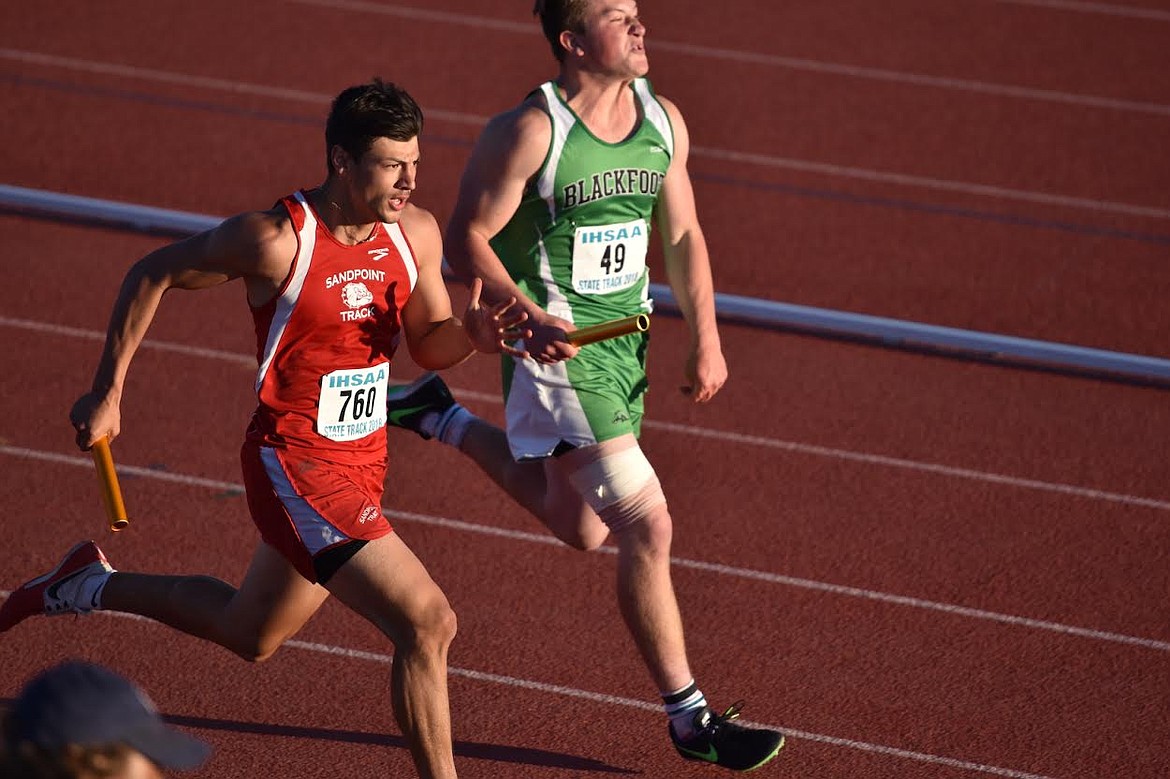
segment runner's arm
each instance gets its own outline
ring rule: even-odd
[[[492,119],[479,138],[463,173],[456,202],[446,233],[447,259],[453,271],[467,284],[474,277],[484,279],[484,300],[493,301],[514,297],[534,320],[544,313],[535,303],[521,293],[490,245],[490,241],[509,221],[520,205],[527,182],[538,170],[543,160],[551,131],[548,120],[538,108],[522,107]]]
[[[660,98],[669,116],[674,132],[674,155],[664,180],[656,211],[657,223],[662,235],[667,279],[690,329],[691,345],[686,367],[687,385],[682,388],[698,402],[705,402],[717,393],[727,379],[727,367],[722,352],[716,319],[713,282],[707,245],[698,218],[693,187],[686,167],[689,154],[689,135],[683,118],[674,103]]]
[[[107,434],[112,442],[120,430],[119,406],[129,366],[153,319],[164,294],[171,289],[197,290],[219,285],[236,278],[249,277],[249,294],[266,284],[274,290],[287,274],[295,248],[295,237],[289,232],[283,243],[281,221],[271,213],[251,213],[231,218],[215,228],[151,252],[133,265],[125,275],[110,315],[106,338],[90,391],[76,402],[70,416],[78,432],[77,443],[87,450],[97,438]],[[287,251],[283,269],[280,261]]]
[[[578,349],[564,340],[565,328],[572,329],[568,323],[551,316],[519,289],[490,245],[491,239],[502,230],[520,206],[527,184],[542,166],[551,138],[551,123],[543,110],[531,104],[525,104],[492,120],[480,136],[462,177],[456,204],[446,232],[447,259],[455,273],[467,283],[473,278],[483,279],[483,297],[489,303],[515,298],[518,307],[528,315],[533,337],[528,340],[533,356],[545,362],[573,357]]]
[[[402,226],[410,237],[418,267],[418,280],[402,312],[403,329],[409,353],[416,364],[427,370],[442,370],[462,362],[477,351],[491,353],[503,350],[515,353],[514,349],[501,343],[502,331],[514,338],[524,334],[513,327],[520,321],[520,311],[504,303],[493,307],[482,307],[478,305],[479,285],[473,284],[472,301],[462,320],[453,315],[450,298],[442,274],[442,242],[440,230],[432,214],[420,208],[409,206],[402,216]]]
[[[459,319],[453,316],[450,300],[441,271],[442,253],[440,230],[435,219],[428,211],[409,205],[402,217],[402,227],[410,237],[418,268],[418,277],[415,287],[402,311],[402,326],[409,353],[416,364],[428,371],[448,368],[465,360],[476,351]]]

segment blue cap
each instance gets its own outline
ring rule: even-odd
[[[80,661],[68,661],[41,673],[25,686],[10,710],[12,736],[16,743],[27,742],[49,751],[58,751],[70,743],[90,747],[123,743],[140,752],[163,769],[181,770],[199,768],[211,753],[207,744],[168,725],[162,720],[156,708],[143,691],[121,676],[100,666]]]

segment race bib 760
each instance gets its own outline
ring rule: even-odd
[[[362,438],[383,428],[386,423],[386,393],[388,385],[389,363],[381,363],[367,368],[338,370],[322,376],[317,416],[317,433],[334,441],[350,441]]]

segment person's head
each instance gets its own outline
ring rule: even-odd
[[[391,83],[376,79],[370,83],[346,88],[334,100],[326,123],[325,136],[329,178],[342,184],[352,206],[365,206],[382,222],[395,222],[414,188],[419,156],[419,138],[423,124],[422,110],[406,91]]]
[[[165,724],[145,693],[122,676],[100,666],[72,660],[52,668],[35,677],[22,689],[7,715],[4,730],[6,776],[42,779],[159,779],[164,769],[185,770],[197,768],[205,762],[210,752],[208,745]]]
[[[536,0],[533,12],[539,18],[543,32],[554,55],[562,67],[596,70],[622,77],[635,77],[645,75],[648,65],[644,47],[645,26],[640,22],[636,0]]]

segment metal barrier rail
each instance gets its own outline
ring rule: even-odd
[[[969,360],[1170,389],[1170,360],[1160,358],[994,334],[718,293],[715,302],[720,321]],[[217,217],[0,184],[0,207],[19,213],[130,229],[136,231],[181,237],[213,227],[222,220]],[[679,314],[678,304],[668,286],[652,283],[650,290],[656,310]]]

